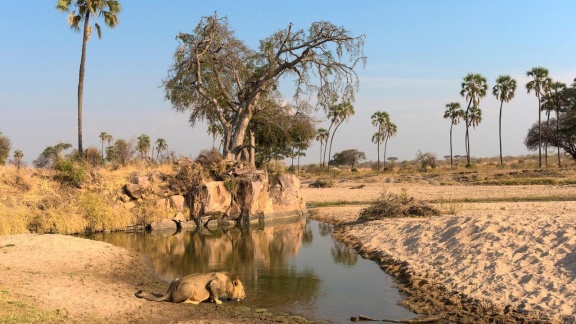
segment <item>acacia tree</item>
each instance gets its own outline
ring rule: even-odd
[[[357,150],[358,149],[349,149],[334,154],[333,159],[328,164],[339,166],[340,165],[350,165],[352,170],[353,170],[355,166],[358,162],[366,159],[365,153]]]
[[[508,103],[510,100],[514,98],[516,87],[516,81],[508,75],[500,75],[496,80],[496,84],[493,88],[492,94],[500,101],[499,120],[499,130],[500,152],[500,159],[501,165],[503,165],[502,146],[502,134],[501,130],[502,120],[502,113],[503,103],[506,102]]]
[[[320,142],[320,160],[319,165],[321,166],[325,165],[324,164],[322,157],[322,153],[323,151],[322,149],[324,144],[327,144],[327,141],[329,137],[329,135],[328,131],[324,128],[319,128],[317,131],[316,138],[314,138]]]
[[[541,111],[542,97],[546,92],[548,88],[551,81],[548,70],[542,67],[534,67],[529,71],[527,72],[527,76],[533,79],[526,84],[527,93],[533,91],[538,99],[538,131],[540,140],[539,141],[539,146],[538,150],[539,154],[539,168],[542,168],[541,149],[542,142],[541,137]]]
[[[190,111],[189,120],[192,126],[200,120],[206,120],[210,123],[219,123],[223,129],[225,158],[239,160],[245,147],[246,135],[250,121],[264,98],[277,95],[278,80],[282,77],[291,77],[295,83],[294,102],[299,106],[307,106],[311,94],[315,93],[317,106],[326,109],[339,99],[346,102],[353,101],[359,80],[354,68],[365,63],[363,52],[364,36],[353,36],[345,29],[326,22],[314,22],[307,31],[293,29],[292,24],[262,40],[258,50],[251,50],[243,42],[236,38],[226,19],[215,15],[202,18],[192,34],[180,33],[177,37],[181,43],[174,55],[174,63],[168,73],[168,77],[163,81],[166,96],[176,111]]]
[[[57,0],[56,9],[61,12],[70,12],[68,19],[68,23],[73,31],[80,32],[81,28],[81,24],[83,24],[82,48],[79,72],[78,93],[78,98],[77,102],[78,108],[78,156],[82,156],[83,147],[82,146],[82,113],[84,78],[86,51],[86,47],[87,43],[90,38],[93,24],[97,31],[99,39],[102,35],[101,28],[97,21],[99,17],[103,17],[105,25],[111,28],[115,28],[118,24],[118,15],[122,9],[119,1],[113,0]]]
[[[480,112],[479,104],[481,99],[486,95],[488,87],[486,79],[482,75],[478,74],[470,73],[464,77],[461,87],[460,95],[465,98],[468,102],[467,108],[465,112],[466,132],[465,138],[465,142],[467,157],[467,166],[471,165],[470,164],[470,150],[469,131],[469,127],[471,124],[469,117],[471,116],[470,111],[471,107],[475,107]]]
[[[444,118],[451,119],[450,136],[450,157],[451,167],[453,167],[453,153],[452,136],[453,126],[458,124],[461,119],[465,117],[465,113],[460,107],[460,103],[454,102],[446,104],[446,109],[444,113]]]

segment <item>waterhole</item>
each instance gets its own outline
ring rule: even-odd
[[[411,319],[417,315],[396,304],[402,299],[391,277],[382,271],[376,263],[363,259],[353,250],[332,238],[333,225],[311,220],[301,219],[287,224],[268,225],[260,229],[243,229],[235,228],[228,230],[183,232],[165,231],[123,233],[102,233],[91,235],[91,239],[103,241],[142,253],[148,258],[156,274],[168,283],[175,278],[198,272],[225,271],[239,274],[248,296],[237,305],[255,308],[264,308],[303,316],[307,318],[335,323],[349,322],[351,317],[360,314],[379,319]]]

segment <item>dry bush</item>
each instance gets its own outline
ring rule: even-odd
[[[99,149],[93,146],[91,146],[86,149],[85,149],[83,153],[85,162],[92,167],[96,167],[101,164],[102,157],[101,152]]]
[[[117,208],[115,211],[102,197],[90,192],[86,192],[78,201],[79,212],[86,221],[87,223],[86,230],[89,231],[115,230],[116,229],[124,228],[134,223],[134,217],[124,209]]]
[[[169,180],[170,184],[170,188],[174,194],[185,194],[205,181],[210,179],[209,172],[205,169],[200,164],[195,162],[190,159],[183,159],[178,160],[177,164],[178,172],[173,178]]]
[[[309,187],[314,188],[332,188],[334,185],[334,181],[330,179],[317,179],[317,180],[309,184]]]
[[[227,168],[227,164],[222,155],[216,150],[212,149],[213,150],[202,150],[199,154],[196,159],[196,163],[200,164],[203,168],[209,171],[214,177],[219,175],[225,172]]]
[[[440,213],[437,209],[424,202],[417,200],[413,197],[409,196],[406,189],[403,188],[401,194],[390,193],[384,192],[381,197],[374,202],[368,207],[361,210],[358,221],[370,221],[388,218],[411,217],[423,217],[440,215]]]

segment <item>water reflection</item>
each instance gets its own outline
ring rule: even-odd
[[[183,232],[163,231],[128,233],[106,233],[94,234],[90,238],[103,241],[145,254],[159,277],[168,282],[174,278],[197,272],[226,271],[240,274],[248,297],[240,304],[255,307],[273,308],[279,311],[287,311],[318,319],[325,319],[334,322],[348,321],[351,315],[363,314],[386,317],[396,314],[403,318],[411,317],[411,312],[396,305],[401,295],[391,287],[392,281],[375,263],[359,258],[355,252],[330,237],[334,227],[328,224],[301,219],[289,224],[268,225],[261,229],[245,229],[233,228],[228,230]]]

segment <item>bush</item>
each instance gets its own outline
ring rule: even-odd
[[[401,194],[385,193],[370,206],[360,211],[360,216],[357,221],[369,221],[388,218],[411,217],[418,217],[435,216],[441,213],[436,209],[423,202],[419,201],[408,195],[407,190],[403,188]]]
[[[334,181],[330,179],[317,179],[316,181],[309,184],[309,187],[314,188],[330,188],[334,186]]]
[[[124,209],[119,209],[119,213],[114,213],[114,211],[101,197],[89,192],[83,195],[79,201],[79,212],[86,221],[88,231],[98,231],[116,229],[127,227],[133,223],[133,217]]]
[[[75,163],[69,159],[64,159],[56,162],[53,166],[54,170],[58,172],[55,176],[56,180],[66,184],[69,184],[75,186],[80,187],[84,180],[85,174],[85,168]]]
[[[100,150],[95,147],[92,146],[83,151],[84,159],[88,165],[89,164],[91,167],[95,167],[101,164],[101,159],[102,159]]]

